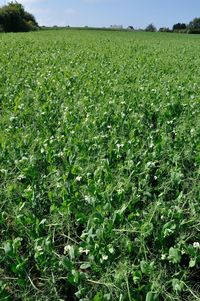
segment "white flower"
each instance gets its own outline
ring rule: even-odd
[[[82,178],[81,176],[77,176],[76,179],[77,182],[80,182]]]
[[[64,254],[68,253],[70,250],[71,246],[70,245],[66,245],[64,248]]]
[[[194,248],[200,248],[200,246],[199,242],[194,242],[193,245]]]
[[[43,250],[41,246],[36,246],[36,251],[41,252]]]
[[[107,260],[108,258],[108,256],[107,255],[103,255],[102,258],[103,260]]]
[[[116,144],[117,148],[120,149],[118,148],[123,148],[124,146],[124,144]]]
[[[26,176],[22,174],[20,174],[17,178],[19,181],[26,178]]]
[[[59,156],[57,157],[62,157],[64,154],[62,151],[57,154]]]
[[[83,249],[81,246],[79,249],[80,254],[81,254],[85,253],[87,256],[90,251],[87,249]]]

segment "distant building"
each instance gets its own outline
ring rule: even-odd
[[[123,29],[123,25],[111,25],[110,28],[115,29]]]

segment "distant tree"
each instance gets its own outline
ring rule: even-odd
[[[174,23],[172,30],[175,31],[182,31],[186,30],[187,26],[185,23],[176,23],[175,25]]]
[[[155,32],[156,31],[156,27],[152,24],[149,24],[145,29],[145,31],[150,32]]]
[[[196,18],[194,19],[189,23],[188,28],[188,33],[198,33],[199,35],[200,31],[200,18]]]
[[[159,29],[159,32],[171,32],[171,29],[167,27],[163,27]]]
[[[38,29],[38,24],[35,19],[33,15],[28,12],[25,11],[24,6],[17,2],[11,2],[6,5],[0,8],[0,27],[6,32],[22,32],[34,30]]]

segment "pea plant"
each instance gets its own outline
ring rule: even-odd
[[[0,258],[0,300],[47,301],[133,301],[200,300],[200,189],[200,45],[198,36],[161,33],[118,32],[69,29],[65,30],[12,34],[0,34]]]

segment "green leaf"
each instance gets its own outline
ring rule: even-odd
[[[153,231],[153,224],[148,222],[146,223],[144,223],[141,228],[142,235],[145,237],[147,237],[151,235]]]
[[[169,250],[169,255],[168,257],[169,261],[175,264],[180,263],[181,259],[181,254],[179,249],[171,247]]]
[[[173,234],[176,229],[176,224],[174,222],[170,221],[171,222],[167,222],[163,227],[163,236],[164,238],[169,236]]]
[[[24,288],[26,284],[26,283],[25,279],[21,278],[20,277],[17,281],[17,284],[22,288]]]
[[[84,269],[83,270],[90,268],[90,266],[91,266],[89,262],[87,262],[82,264],[81,263],[80,269]]]
[[[141,271],[134,271],[133,274],[133,280],[134,284],[136,284],[140,283],[140,282],[142,279],[142,275]]]
[[[158,300],[158,295],[152,292],[148,292],[146,296],[146,297],[145,301],[158,301],[159,299]]]
[[[73,266],[72,262],[67,258],[65,256],[62,261],[63,266],[69,270],[71,270]]]
[[[12,252],[12,246],[10,242],[6,242],[5,244],[4,242],[4,247],[3,247],[6,254],[8,254]]]
[[[111,245],[111,248],[110,246],[108,250],[109,252],[109,253],[113,254],[114,253],[114,249]]]
[[[105,300],[102,292],[99,292],[94,296],[93,301],[104,301]]]
[[[177,292],[181,292],[183,290],[184,286],[184,285],[183,281],[178,280],[180,279],[175,278],[173,279],[172,280],[172,284],[173,290]]]
[[[196,258],[191,258],[189,264],[190,269],[191,268],[195,267],[196,263]]]
[[[80,276],[80,274],[77,270],[73,269],[72,271],[73,279],[74,283],[78,284]]]
[[[153,270],[154,262],[150,262],[150,263],[146,261],[142,260],[140,263],[140,267],[143,274],[149,275]]]
[[[69,254],[71,259],[74,259],[75,257],[74,247],[72,245],[69,250]]]

